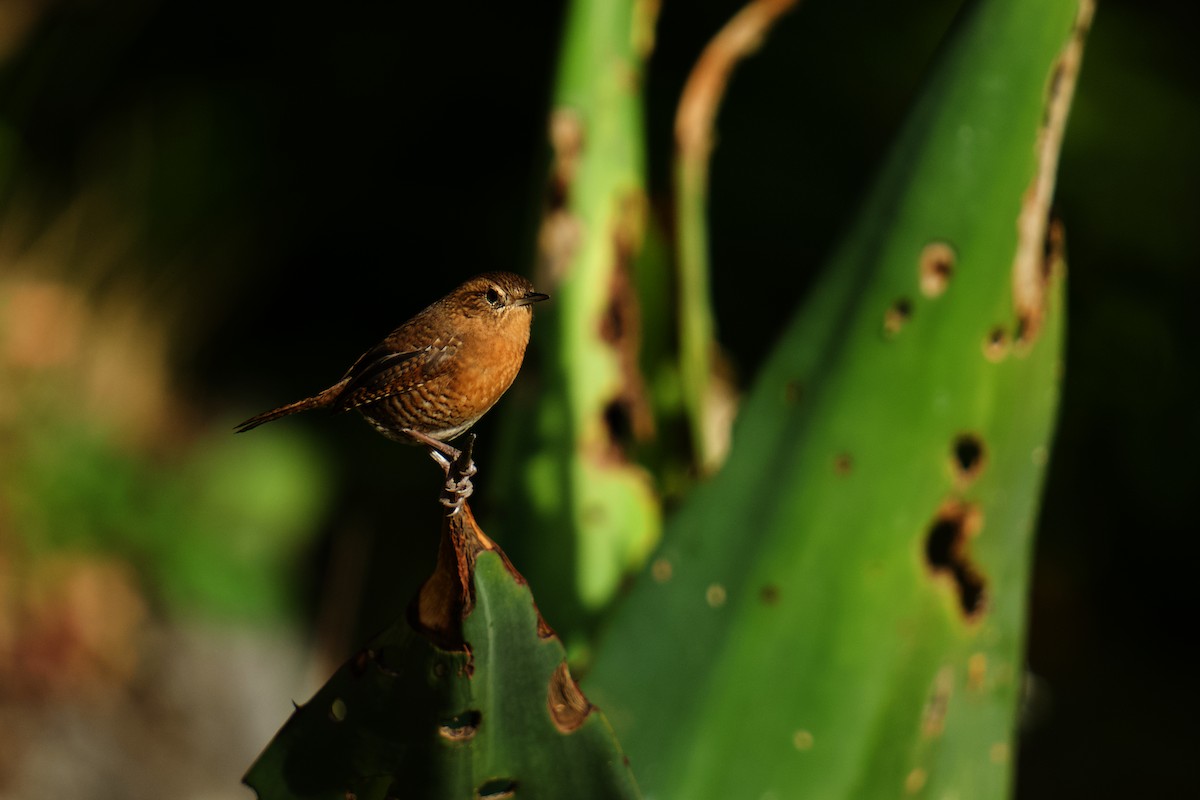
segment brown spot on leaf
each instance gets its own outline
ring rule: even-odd
[[[706,589],[705,598],[708,605],[713,608],[718,608],[724,605],[727,600],[727,593],[725,587],[718,583],[713,583]]]
[[[987,659],[985,654],[981,653],[974,653],[968,658],[967,675],[967,684],[970,689],[974,691],[979,691],[983,689],[985,684],[987,672]]]
[[[580,117],[574,110],[567,108],[557,108],[550,115],[548,134],[553,156],[547,206],[550,211],[562,209],[568,204],[585,142],[585,133],[583,123]]]
[[[853,468],[853,460],[850,454],[846,453],[839,453],[834,460],[834,469],[836,474],[841,475],[846,475],[850,474]]]
[[[600,338],[612,348],[621,376],[618,393],[605,405],[604,420],[611,444],[623,460],[626,449],[634,442],[646,441],[654,435],[654,421],[639,364],[641,341],[641,313],[637,295],[632,279],[633,262],[641,247],[645,213],[645,199],[640,193],[632,193],[622,198],[613,233],[614,263],[609,284],[607,301],[600,319]]]
[[[968,540],[979,532],[982,526],[982,515],[977,506],[958,500],[950,500],[942,504],[929,529],[925,541],[925,560],[935,576],[949,578],[956,592],[962,613],[968,621],[975,621],[985,612],[986,582],[982,574],[970,559],[968,549]]]
[[[771,584],[764,585],[760,592],[760,598],[765,605],[774,606],[778,604],[780,597],[780,591],[777,585]]]
[[[538,235],[539,279],[544,286],[557,286],[566,273],[582,239],[583,229],[581,221],[570,211],[570,202],[578,166],[585,144],[585,130],[579,115],[570,108],[554,109],[550,117],[548,134],[553,153],[545,210]]]
[[[995,326],[986,335],[983,342],[983,352],[987,360],[997,364],[1007,356],[1009,349],[1008,335],[1002,326]]]
[[[539,261],[538,265],[539,285],[558,286],[566,274],[583,237],[583,227],[581,221],[566,209],[557,211],[547,211],[538,232],[538,249]]]
[[[954,272],[956,257],[955,251],[947,242],[935,241],[926,245],[922,250],[919,261],[919,283],[922,294],[930,298],[937,297],[944,293]]]
[[[1065,246],[1065,234],[1061,220],[1052,216],[1048,222],[1040,266],[1039,277],[1044,287],[1063,269]],[[1020,354],[1026,352],[1039,330],[1041,322],[1040,317],[1019,311],[1013,340]]]
[[[883,330],[886,337],[893,337],[898,334],[911,317],[913,312],[912,303],[906,298],[898,298],[886,311],[884,317]]]
[[[927,772],[921,768],[915,768],[906,776],[905,783],[905,791],[909,794],[916,794],[925,786],[927,779]]]
[[[1035,148],[1037,160],[1035,173],[1025,193],[1017,222],[1018,241],[1012,269],[1012,284],[1019,343],[1028,347],[1036,340],[1044,321],[1048,273],[1046,267],[1046,243],[1050,235],[1050,205],[1053,194],[1060,150],[1074,88],[1081,63],[1084,42],[1094,11],[1094,0],[1081,0],[1071,35],[1052,67],[1047,79],[1042,124],[1038,134]]]
[[[563,733],[571,733],[582,725],[593,708],[571,675],[565,660],[555,670],[549,682],[547,701],[551,717],[558,730]]]
[[[940,668],[934,679],[931,691],[922,715],[922,734],[928,737],[934,737],[940,735],[944,729],[945,720],[954,687],[954,669],[948,665]]]
[[[556,633],[552,627],[548,625],[540,611],[535,604],[535,610],[537,613],[537,634],[539,638],[544,640],[556,637]]]
[[[651,573],[654,580],[659,583],[664,583],[672,578],[673,572],[673,566],[671,562],[665,558],[659,558],[654,561],[651,566]]]

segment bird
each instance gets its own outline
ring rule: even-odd
[[[463,453],[447,443],[469,430],[503,395],[518,375],[530,337],[533,304],[550,299],[519,274],[496,271],[474,276],[408,320],[358,358],[337,383],[314,395],[253,416],[236,426],[235,431],[242,434],[266,423],[307,410],[357,411],[375,430],[393,441],[429,447],[431,456],[447,471],[447,491],[456,497],[455,511],[469,493],[473,464],[466,465],[467,476],[455,484],[450,478],[451,466]]]

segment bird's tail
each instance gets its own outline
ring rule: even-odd
[[[242,433],[253,429],[265,423],[293,414],[315,409],[325,409],[333,406],[344,388],[347,381],[343,380],[334,386],[327,389],[315,396],[300,400],[257,415],[241,423],[235,427],[235,433]]]

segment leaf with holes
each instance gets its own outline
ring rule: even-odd
[[[648,795],[659,797],[1005,797],[1010,782],[1032,530],[1059,392],[1063,332],[1061,234],[1047,219],[1057,155],[1092,4],[1078,0],[982,0],[965,11],[866,203],[820,283],[788,328],[744,405],[724,470],[692,495],[668,525],[663,547],[608,630],[585,688],[608,713]]]
[[[554,297],[532,329],[531,356],[539,366],[543,384],[536,397],[517,393],[506,403],[500,462],[510,467],[489,482],[498,504],[525,510],[519,531],[498,530],[545,602],[553,604],[557,623],[569,638],[605,608],[628,573],[641,565],[658,540],[661,528],[659,503],[646,470],[631,460],[629,451],[655,430],[649,395],[638,368],[641,325],[635,268],[641,253],[647,216],[640,75],[652,41],[657,5],[636,0],[576,0],[569,4],[550,126],[553,155],[548,195],[539,236],[539,273],[535,281]]]
[[[510,797],[637,798],[637,788],[607,720],[591,706],[570,675],[561,643],[541,619],[529,589],[499,549],[478,530],[468,506],[448,523],[438,568],[422,590],[411,612],[414,622],[399,620],[345,664],[308,703],[298,708],[245,776],[262,800],[309,798],[381,800],[388,798],[499,798]]]

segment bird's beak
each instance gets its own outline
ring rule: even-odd
[[[512,305],[519,306],[524,306],[549,299],[549,295],[535,292],[530,292],[515,301]]]

